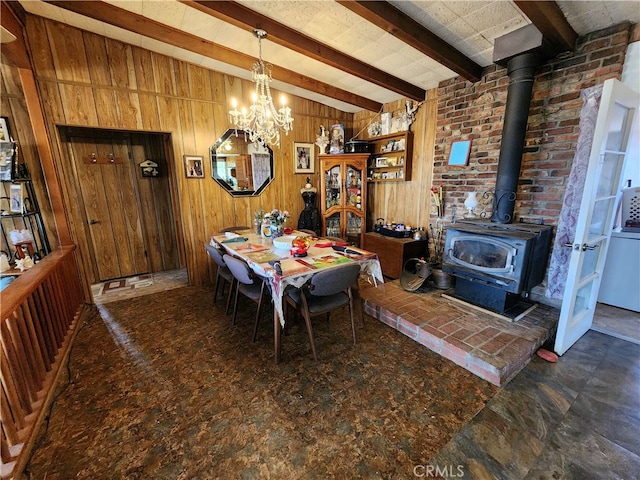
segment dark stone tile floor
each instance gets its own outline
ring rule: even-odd
[[[55,480],[80,479],[192,479],[233,478],[249,479],[412,478],[414,466],[426,464],[484,405],[499,389],[367,315],[365,328],[357,328],[358,344],[353,346],[347,311],[317,322],[315,329],[319,361],[314,363],[303,321],[295,322],[284,337],[281,364],[274,363],[271,312],[265,312],[257,343],[251,341],[255,303],[242,304],[237,325],[232,327],[222,305],[212,306],[212,289],[186,287],[98,306],[82,319],[70,357],[70,381],[60,387],[46,430],[42,432],[23,478]]]
[[[500,479],[511,480],[526,479],[635,480],[640,478],[640,345],[589,330],[555,365],[534,357],[530,364],[487,403],[484,409],[467,424],[429,463],[435,468],[460,467],[465,479]]]

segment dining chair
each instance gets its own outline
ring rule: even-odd
[[[256,341],[259,321],[262,305],[268,291],[265,283],[262,278],[255,274],[244,260],[225,254],[223,258],[236,281],[236,285],[233,312],[232,324],[236,325],[238,298],[239,292],[256,303],[257,303],[257,309],[254,328],[253,341]]]
[[[223,259],[223,253],[217,248],[209,244],[205,244],[205,247],[209,255],[217,265],[217,269],[214,290],[214,303],[216,302],[218,290],[221,282],[222,284],[222,289],[221,294],[224,295],[224,290],[227,283],[229,284],[229,289],[226,307],[225,314],[229,313],[230,302],[235,282],[235,280],[231,272]]]
[[[317,273],[299,289],[292,288],[286,291],[285,301],[303,314],[314,358],[317,361],[317,355],[311,319],[315,316],[326,314],[328,320],[331,311],[348,305],[349,309],[354,345],[356,341],[355,325],[353,315],[354,305],[352,287],[357,282],[360,272],[360,265],[356,263],[352,263],[321,271]],[[363,325],[365,320],[361,317]]]
[[[226,228],[221,229],[219,233],[234,232],[244,230],[248,230],[251,228],[247,226],[232,226],[230,227],[224,227]]]

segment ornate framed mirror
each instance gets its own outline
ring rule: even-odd
[[[269,147],[248,141],[248,135],[242,130],[228,129],[210,148],[212,178],[222,187],[233,196],[250,196],[259,195],[267,187],[274,177],[273,152]]]

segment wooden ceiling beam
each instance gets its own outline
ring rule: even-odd
[[[297,52],[338,69],[414,100],[421,101],[425,99],[426,90],[412,84],[345,54],[327,45],[321,43],[289,27],[262,15],[234,1],[179,0],[183,3],[224,21],[249,31],[259,28],[267,32],[269,40]]]
[[[531,21],[542,34],[545,41],[553,50],[556,55],[563,52],[573,50],[578,36],[567,20],[557,3],[553,1],[515,0],[514,2],[517,6]]]
[[[17,38],[14,41],[2,44],[1,51],[2,57],[9,63],[19,68],[31,69],[31,65],[23,35],[24,15],[24,11],[22,6],[16,2],[9,4],[4,0],[0,4],[0,25]]]
[[[394,36],[470,81],[475,82],[480,80],[482,73],[482,67],[443,40],[432,32],[392,5],[385,1],[373,1],[335,0],[341,5]]]
[[[126,10],[101,1],[82,2],[76,1],[53,0],[48,3],[93,19],[172,45],[176,46],[218,61],[250,71],[257,58],[231,49]],[[379,111],[382,107],[381,103],[352,93],[276,65],[272,65],[272,77],[279,81],[371,111]]]

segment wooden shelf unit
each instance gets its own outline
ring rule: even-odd
[[[411,180],[412,162],[413,133],[409,131],[405,131],[392,134],[371,138],[368,142],[373,146],[367,169],[367,178],[369,182],[399,182]]]

